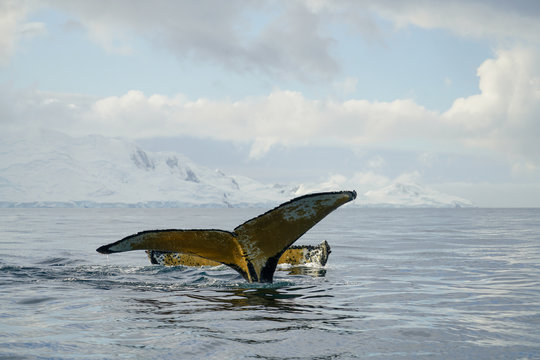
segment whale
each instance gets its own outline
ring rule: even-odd
[[[320,266],[325,266],[332,249],[325,239],[319,245],[292,245],[282,254],[278,261],[278,265],[283,264],[294,266],[302,266],[308,264],[312,264]],[[195,267],[208,266],[212,267],[222,265],[218,262],[202,258],[198,256],[184,253],[170,252],[164,252],[153,250],[146,250],[146,252],[151,264],[165,266],[182,266]]]
[[[274,275],[279,259],[288,248],[305,233],[337,208],[355,199],[356,191],[337,191],[316,193],[300,196],[282,204],[277,207],[249,220],[238,226],[232,231],[213,229],[178,229],[150,230],[139,232],[112,243],[99,247],[96,251],[102,254],[109,254],[137,250],[144,250],[183,253],[193,255],[220,263],[228,266],[235,270],[249,283],[272,283]]]

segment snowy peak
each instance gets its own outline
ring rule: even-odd
[[[362,201],[365,206],[394,207],[472,207],[473,203],[465,199],[441,193],[432,189],[427,188],[415,183],[395,183],[381,189],[369,191],[363,194]]]
[[[229,206],[254,205],[274,203],[291,198],[292,192],[280,192],[269,185],[265,185],[244,177],[229,176],[220,171],[215,171],[196,164],[179,153],[151,153],[145,151],[132,142],[120,139],[97,136],[74,138],[52,131],[37,131],[23,136],[3,136],[0,145],[0,200],[4,205],[21,203],[42,205],[53,204],[72,206],[95,206],[127,204],[134,206]]]
[[[37,130],[32,133],[16,134],[0,133],[0,206],[138,206],[161,207],[196,206],[269,206],[278,204],[297,196],[312,192],[356,189],[355,183],[344,183],[340,185],[332,183],[312,184],[274,185],[264,184],[242,176],[230,176],[219,170],[213,170],[197,164],[181,154],[170,152],[147,152],[131,141],[94,135],[76,138],[48,130]],[[419,207],[467,207],[473,205],[469,201],[432,190],[416,184],[395,183],[384,188],[365,192],[350,206]]]

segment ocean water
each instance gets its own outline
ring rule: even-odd
[[[316,244],[326,239],[333,249],[326,267],[282,268],[276,274],[274,284],[248,284],[234,271],[226,267],[208,268],[164,267],[150,265],[143,251],[104,256],[94,252],[97,247],[141,230],[165,228],[231,228],[267,209],[0,209],[0,359],[9,359],[312,359],[540,359],[540,209],[357,209],[344,207],[335,211],[300,239],[299,244]]]

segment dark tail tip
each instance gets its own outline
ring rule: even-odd
[[[109,245],[106,245],[102,246],[95,250],[99,253],[104,254],[110,254],[114,252],[109,249]]]
[[[356,191],[354,190],[352,191],[350,191],[351,196],[351,200],[352,200],[356,199],[357,195]]]

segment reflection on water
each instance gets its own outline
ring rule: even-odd
[[[230,288],[186,288],[168,293],[158,299],[150,292],[143,293],[136,297],[125,299],[125,315],[138,323],[144,324],[145,328],[165,328],[176,332],[178,339],[195,334],[200,339],[227,341],[245,345],[281,343],[288,344],[291,337],[316,333],[338,334],[342,336],[353,336],[359,332],[359,324],[366,316],[349,305],[339,306],[333,301],[334,296],[318,286],[311,284],[297,286],[292,284],[278,285],[269,286]],[[297,349],[291,349],[275,350],[268,349],[268,354],[281,353],[283,357],[287,358],[306,346],[298,342]],[[321,346],[313,344],[313,349],[317,349]]]
[[[167,295],[170,300],[160,300],[153,298],[136,298],[131,300],[143,306],[139,308],[133,309],[137,312],[151,314],[163,314],[164,309],[167,314],[172,315],[176,313],[181,314],[187,314],[195,312],[200,313],[202,312],[237,311],[256,308],[271,309],[279,310],[281,312],[295,312],[300,311],[295,304],[289,300],[303,296],[301,294],[295,293],[290,293],[286,290],[274,288],[216,289],[211,289],[203,290],[197,287],[197,289],[177,291]],[[190,303],[191,307],[187,309],[183,308],[180,312],[173,310],[180,306],[184,307],[185,303]],[[186,319],[179,319],[180,322]]]
[[[302,275],[314,277],[324,277],[326,274],[326,268],[318,266],[294,266],[292,267],[287,267],[280,269],[278,267],[278,270],[286,271],[289,275]]]

